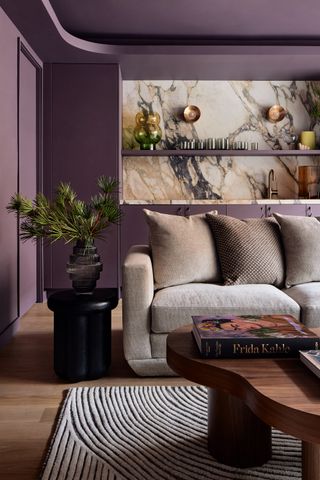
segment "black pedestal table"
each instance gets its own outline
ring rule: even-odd
[[[48,308],[54,312],[54,372],[61,378],[73,382],[100,378],[106,374],[111,362],[111,312],[118,304],[118,292],[116,288],[108,289],[97,289],[91,294],[84,294],[78,295],[72,290],[64,290],[51,294],[48,299]]]

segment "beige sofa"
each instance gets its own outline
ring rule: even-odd
[[[281,287],[268,283],[244,283],[242,278],[240,284],[236,282],[226,284],[226,279],[221,277],[221,259],[215,250],[215,260],[217,264],[213,266],[213,280],[183,282],[182,273],[169,256],[169,264],[164,276],[166,283],[170,283],[170,271],[173,278],[178,274],[178,284],[168,286],[158,285],[155,272],[159,266],[156,261],[158,255],[156,242],[159,241],[159,228],[156,233],[151,229],[151,247],[143,245],[131,247],[123,265],[123,328],[125,357],[132,369],[141,376],[175,375],[166,363],[166,338],[169,332],[178,327],[191,322],[191,315],[231,313],[242,314],[266,314],[287,313],[300,320],[308,326],[320,326],[320,282],[314,281],[318,275],[320,281],[320,267],[315,266],[317,272],[311,272],[311,281],[294,285],[286,289],[285,282]],[[283,251],[283,260],[284,276],[290,263],[290,258]],[[296,243],[291,231],[286,232],[285,225],[281,225],[282,234],[288,233],[291,242]],[[216,237],[210,248],[217,249],[220,240]],[[165,233],[165,243],[172,234],[171,226]],[[312,229],[320,229],[320,224],[315,224],[316,219],[312,219]],[[229,246],[227,250],[227,260],[229,261],[233,249]],[[180,264],[186,256],[183,247],[181,252]],[[175,223],[174,235],[182,235]],[[161,223],[166,216],[156,217],[156,222]],[[177,238],[173,238],[171,249],[175,248]],[[303,251],[296,262],[304,261]],[[257,224],[253,223],[253,230],[257,237]],[[319,249],[312,255],[320,255],[320,249],[316,246],[312,247]],[[303,217],[290,217],[297,219],[311,220]],[[279,228],[275,221],[271,228]],[[202,217],[204,224],[208,227],[206,219]],[[280,220],[286,222],[287,218],[283,216]],[[207,233],[213,238],[210,228]],[[194,275],[199,277],[200,273],[196,271]],[[268,259],[267,266],[273,261]],[[309,232],[307,241],[311,240]],[[264,274],[258,270],[257,275]],[[230,236],[230,230],[225,233]],[[311,247],[307,244],[307,251]],[[186,239],[186,231],[183,234]],[[268,244],[272,243],[268,238]],[[264,250],[268,247],[263,245]]]

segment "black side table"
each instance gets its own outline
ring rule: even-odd
[[[118,293],[116,288],[108,289],[95,289],[92,295],[76,295],[73,290],[64,290],[51,294],[48,299],[48,308],[54,312],[54,369],[56,374],[63,379],[73,382],[99,378],[105,375],[111,363],[111,310],[118,305]]]

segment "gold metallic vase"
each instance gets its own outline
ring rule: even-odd
[[[160,127],[160,115],[156,112],[147,113],[145,112],[138,112],[136,115],[136,126],[134,130],[134,136],[136,140],[140,145],[140,149],[145,150],[154,150],[156,145],[160,140],[162,135],[162,131]]]

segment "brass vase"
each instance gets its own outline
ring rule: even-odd
[[[154,150],[156,145],[160,140],[162,135],[162,131],[160,127],[160,117],[158,113],[152,112],[148,114],[145,112],[138,112],[136,116],[136,126],[134,130],[134,136],[136,140],[140,145],[140,149],[145,150]]]

